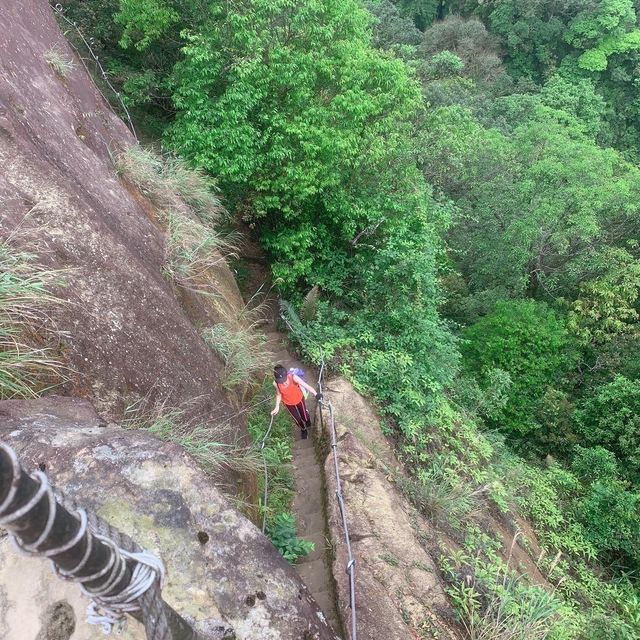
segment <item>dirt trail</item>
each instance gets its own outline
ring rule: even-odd
[[[296,429],[293,456],[295,487],[295,494],[292,510],[296,518],[298,529],[298,536],[314,542],[316,550],[296,563],[295,567],[336,633],[341,633],[335,606],[335,593],[331,570],[331,561],[328,557],[326,526],[326,516],[324,507],[323,466],[319,461],[315,445],[318,434],[317,427],[314,423],[308,440],[301,440],[299,432],[292,424],[292,429]],[[277,331],[274,324],[269,327],[266,334],[269,340],[269,348],[274,354],[274,363],[280,363],[287,368],[294,367],[302,368],[307,374],[308,381],[315,387],[317,386],[310,369],[294,357],[285,337]],[[306,403],[313,420],[315,414],[316,400],[310,395]]]

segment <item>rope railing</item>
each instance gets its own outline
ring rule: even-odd
[[[263,451],[273,426],[274,421],[274,417],[272,414],[269,425],[261,441],[259,449],[262,453],[263,466],[264,472],[263,510],[262,533],[265,533],[266,527],[267,512],[268,492],[268,470],[266,458]]]
[[[148,640],[231,640],[235,638],[234,630],[221,622],[205,635],[197,631],[162,599],[160,590],[165,568],[161,560],[143,549],[129,537],[112,527],[105,521],[81,508],[73,501],[51,486],[46,475],[38,470],[31,475],[25,472],[14,450],[0,441],[0,526],[10,534],[18,549],[24,553],[49,559],[57,576],[62,579],[77,582],[91,601],[87,611],[87,622],[101,626],[105,633],[121,630],[126,623],[126,613],[143,623]]]
[[[49,4],[57,16],[73,27],[84,44],[89,54],[93,60],[98,70],[100,75],[109,88],[117,98],[127,119],[128,126],[136,141],[139,141],[136,132],[130,113],[120,92],[114,87],[109,78],[97,55],[93,50],[91,43],[93,43],[93,38],[87,40],[75,21],[73,21],[63,14],[65,10],[61,3]],[[74,48],[87,73],[91,74],[82,56],[76,47],[70,42],[68,44]],[[97,87],[105,101],[111,108],[111,103],[101,91],[99,87]]]
[[[356,561],[353,555],[350,540],[345,506],[342,491],[342,487],[337,450],[338,445],[333,406],[331,402],[323,400],[319,400],[321,427],[324,431],[324,423],[322,407],[326,407],[329,412],[331,445],[336,482],[336,489],[335,493],[340,513],[346,546],[347,556],[345,571],[349,577],[351,620],[350,630],[351,634],[350,640],[357,640],[357,617],[355,583],[355,571]],[[281,318],[293,334],[299,334],[315,345],[320,349],[320,368],[318,378],[318,392],[323,395],[323,380],[326,367],[322,347],[299,328],[294,328],[285,314],[281,312]]]

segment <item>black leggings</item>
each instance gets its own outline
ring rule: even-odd
[[[296,405],[289,405],[285,404],[285,406],[300,429],[304,429],[309,428],[311,423],[310,416],[303,399]]]

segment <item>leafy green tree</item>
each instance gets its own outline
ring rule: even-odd
[[[605,447],[614,453],[620,462],[620,467],[624,474],[635,482],[640,482],[640,381],[628,379],[622,376],[616,376],[612,382],[597,388],[594,394],[583,401],[576,411],[576,424],[579,432],[587,445]]]
[[[611,150],[603,150],[583,135],[581,125],[567,113],[534,103],[523,116],[525,120],[508,135],[482,128],[468,112],[454,108],[438,109],[428,115],[424,137],[424,165],[426,178],[456,199],[460,212],[459,222],[452,229],[449,240],[456,253],[458,265],[469,284],[471,295],[494,290],[508,296],[556,296],[568,293],[576,281],[589,274],[589,265],[580,257],[601,250],[622,234],[633,233],[639,211],[635,193],[640,195],[640,172]]]
[[[421,40],[422,34],[411,19],[402,16],[398,7],[389,0],[373,0],[365,3],[365,7],[374,17],[372,28],[372,46],[383,49],[396,50],[404,56],[411,57],[415,54],[415,49]]]
[[[535,417],[536,411],[547,389],[562,385],[565,376],[575,362],[574,348],[563,319],[546,304],[529,300],[515,300],[497,303],[493,312],[479,320],[463,331],[464,342],[462,346],[462,352],[467,369],[476,373],[481,380],[491,369],[498,368],[508,372],[512,382],[505,407],[490,423],[512,439],[527,447],[536,442],[539,446],[545,442],[545,426],[538,423]]]
[[[253,212],[264,242],[274,258],[273,270],[288,291],[308,277],[325,289],[340,294],[348,260],[380,231],[382,222],[393,218],[413,199],[410,195],[415,189],[411,155],[413,121],[421,107],[419,90],[402,63],[370,48],[367,13],[353,0],[337,0],[329,4],[316,0],[299,5],[287,0],[259,0],[243,5],[219,5],[204,31],[189,35],[182,61],[176,66],[174,99],[178,113],[168,139],[172,146],[218,177],[221,186],[233,203]]]
[[[463,62],[465,75],[479,82],[497,82],[505,72],[499,54],[499,46],[497,38],[488,32],[485,26],[476,18],[466,19],[459,16],[448,16],[443,21],[435,23],[425,31],[419,51],[419,55],[427,61],[433,56],[443,52],[450,52],[459,57]]]
[[[606,108],[605,100],[596,93],[594,83],[587,79],[581,79],[570,80],[559,74],[554,74],[544,85],[540,93],[541,102],[554,109],[561,110],[574,116],[583,126],[584,133],[591,138],[596,138],[602,127]]]

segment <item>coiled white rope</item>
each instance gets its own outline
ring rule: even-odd
[[[88,624],[99,625],[105,634],[124,629],[126,625],[126,614],[142,611],[140,601],[147,591],[158,583],[162,586],[166,572],[162,561],[156,556],[146,551],[134,552],[123,549],[110,539],[101,534],[90,524],[86,511],[71,504],[62,496],[55,494],[46,475],[40,471],[35,471],[31,476],[39,485],[37,491],[21,508],[4,515],[14,498],[17,490],[17,483],[13,482],[5,500],[0,505],[0,526],[5,526],[24,516],[46,499],[49,503],[48,517],[42,531],[34,542],[25,545],[9,530],[12,540],[19,551],[28,555],[40,555],[51,558],[69,550],[79,543],[89,531],[85,553],[76,566],[69,570],[62,570],[52,561],[53,570],[62,579],[78,582],[83,593],[92,600],[87,609]],[[49,537],[55,520],[58,503],[77,514],[80,522],[78,530],[71,540],[60,546],[44,550],[39,549]],[[112,550],[108,564],[96,573],[86,576],[78,576],[88,562],[96,538]],[[129,583],[124,589],[115,594],[107,595],[123,580],[129,563],[134,565]],[[10,455],[15,479],[22,473],[15,451],[9,447],[0,445]],[[106,581],[97,589],[88,590],[84,585],[106,576]]]

